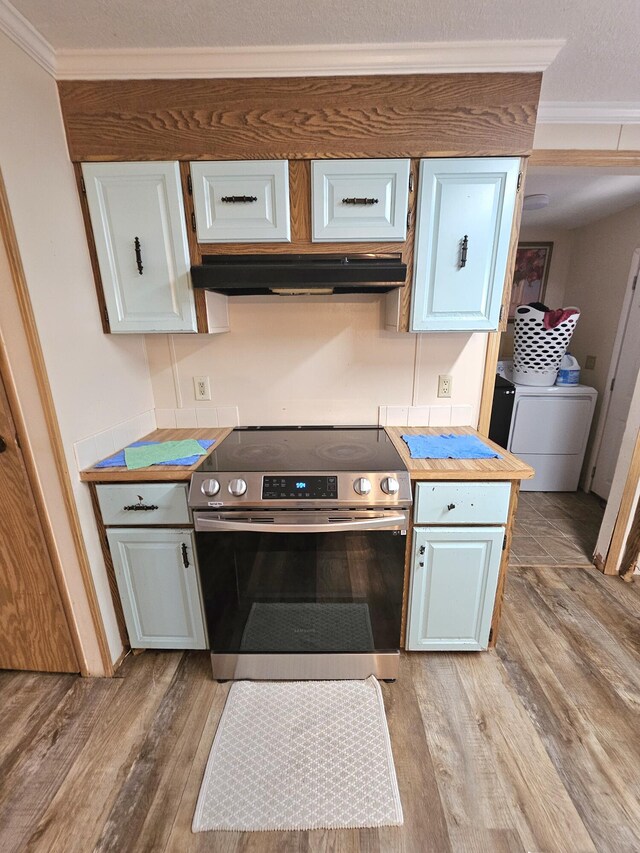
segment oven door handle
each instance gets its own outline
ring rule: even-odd
[[[200,515],[194,515],[194,522],[195,532],[228,531],[279,533],[317,533],[383,529],[406,529],[407,523],[407,515],[380,516],[366,519],[357,519],[313,524],[303,523],[284,524],[280,523],[264,523],[249,521],[236,521],[204,518]]]

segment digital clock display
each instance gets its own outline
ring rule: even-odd
[[[337,474],[329,476],[316,476],[303,478],[298,476],[263,476],[262,499],[333,499],[337,498]]]

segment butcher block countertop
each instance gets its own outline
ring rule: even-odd
[[[535,473],[533,468],[484,436],[471,427],[385,427],[387,432],[401,456],[410,474],[411,480],[519,480],[532,478]],[[476,436],[484,443],[501,455],[501,459],[492,458],[486,459],[412,459],[407,446],[400,436],[424,434],[428,435],[451,434]]]
[[[201,455],[196,462],[190,466],[178,466],[156,465],[129,471],[126,467],[99,468],[91,467],[80,472],[80,480],[88,482],[100,482],[104,483],[117,482],[166,482],[189,481],[192,473],[205,457]],[[158,429],[140,439],[142,441],[172,441],[190,439],[201,439],[216,440],[205,456],[213,450],[220,445],[221,441],[228,436],[233,428],[191,428],[187,429]]]
[[[386,431],[402,457],[413,480],[516,480],[533,478],[535,472],[532,468],[470,427],[386,427]],[[401,438],[401,434],[440,434],[444,433],[475,435],[501,455],[502,459],[471,459],[467,460],[453,459],[411,459],[408,448]],[[188,481],[193,471],[205,457],[201,457],[192,466],[151,466],[130,471],[124,467],[112,468],[88,468],[80,473],[80,480],[88,482],[165,482]],[[145,441],[164,441],[190,439],[214,439],[215,443],[208,452],[218,447],[232,430],[231,428],[192,428],[186,429],[158,429],[141,439]]]

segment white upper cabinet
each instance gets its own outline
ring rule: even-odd
[[[410,167],[410,159],[366,159],[362,160],[324,160],[312,162],[312,241],[317,242],[329,242],[402,241],[406,240]]]
[[[464,158],[460,159],[427,159],[421,161],[420,169],[411,320],[410,331],[489,331],[498,329],[520,168],[520,158]]]
[[[193,332],[197,329],[194,299],[190,279],[190,261],[178,162],[119,163],[82,164],[82,170],[111,333],[164,332]]]
[[[290,242],[289,178],[287,161],[266,161],[216,161],[194,162],[190,165],[198,241],[204,243],[227,242]]]

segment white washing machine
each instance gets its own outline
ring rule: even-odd
[[[521,481],[521,489],[525,491],[573,491],[577,489],[597,396],[597,390],[585,385],[538,387],[515,384],[515,397],[507,449],[532,466],[536,473],[534,479]]]

